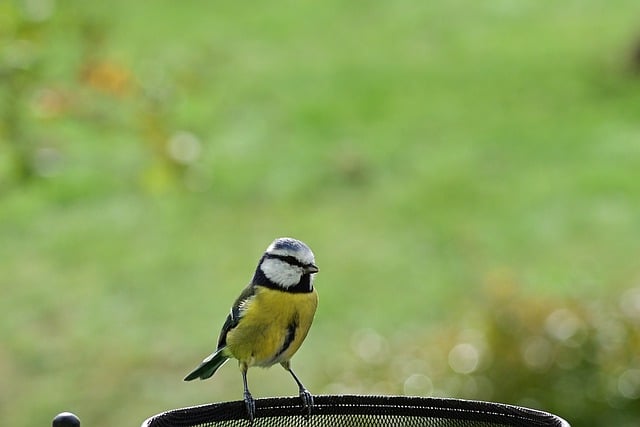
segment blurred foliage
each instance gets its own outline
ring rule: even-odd
[[[0,93],[3,107],[0,119],[0,152],[7,156],[0,169],[0,183],[18,185],[35,178],[51,178],[62,173],[66,156],[65,127],[73,122],[86,132],[93,133],[109,130],[131,132],[151,159],[140,170],[142,187],[150,191],[163,191],[183,182],[189,166],[200,154],[200,140],[191,132],[176,129],[173,119],[173,85],[186,83],[182,74],[198,64],[181,63],[175,67],[170,64],[155,64],[162,70],[158,76],[137,76],[128,64],[110,56],[109,49],[113,12],[102,6],[76,4],[72,10],[65,7],[58,11],[55,0],[4,1],[1,6],[3,19],[0,34]],[[66,53],[51,49],[54,41],[65,43]]]
[[[27,3],[22,4],[25,8],[19,8],[16,2],[2,2],[1,9],[2,22],[0,33],[0,74],[2,107],[0,125],[0,136],[7,146],[1,151],[11,157],[9,163],[13,168],[12,172],[18,180],[29,179],[34,173],[33,158],[35,153],[33,136],[29,134],[27,129],[31,126],[28,122],[28,101],[34,84],[40,76],[40,71],[43,66],[39,42],[43,36],[51,10],[30,9]]]
[[[534,0],[347,3],[338,1],[252,4],[162,0],[150,4],[120,0],[104,3],[63,0],[0,0],[0,310],[7,320],[0,324],[0,415],[4,424],[33,427],[47,424],[56,412],[72,409],[91,427],[126,425],[168,408],[242,395],[238,371],[225,367],[211,382],[183,384],[180,379],[211,347],[225,314],[265,245],[279,234],[300,237],[315,249],[322,272],[317,280],[322,301],[312,333],[293,363],[313,393],[352,392],[452,396],[516,403],[556,412],[576,426],[630,425],[639,414],[638,307],[640,187],[640,81],[638,77],[637,0],[542,3]],[[291,390],[290,379],[281,372],[254,370],[250,378],[255,397]]]
[[[637,404],[640,394],[640,288],[630,288],[613,301],[560,300],[522,295],[516,282],[501,273],[488,280],[481,313],[473,307],[479,302],[469,303],[457,321],[427,330],[404,331],[388,337],[371,329],[360,330],[353,334],[350,358],[343,359],[341,380],[328,385],[328,390],[337,393],[360,393],[375,392],[491,400],[546,410],[563,416],[574,426],[601,425],[634,426],[640,418],[640,408]]]

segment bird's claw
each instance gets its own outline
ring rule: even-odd
[[[301,387],[300,392],[300,399],[301,397],[303,404],[303,408],[307,410],[306,411],[305,418],[309,418],[311,414],[311,409],[314,404],[314,400],[312,394],[307,390]]]
[[[249,421],[252,424],[255,417],[255,402],[252,396],[249,392],[245,392],[244,395],[244,400],[247,411]]]

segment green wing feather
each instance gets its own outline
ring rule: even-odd
[[[208,378],[212,376],[217,370],[220,367],[228,360],[228,356],[224,354],[227,347],[219,349],[210,355],[202,361],[203,362],[184,378],[184,381],[190,381],[199,378],[203,380]]]
[[[240,306],[246,300],[252,297],[255,293],[255,287],[250,284],[244,289],[239,297],[235,301],[231,310],[224,323],[219,337],[217,350],[202,361],[203,362],[184,378],[184,381],[190,381],[199,378],[203,380],[210,377],[227,361],[230,356],[226,346],[226,336],[229,331],[236,327],[241,318]]]

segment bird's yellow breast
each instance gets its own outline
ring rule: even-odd
[[[312,323],[317,306],[318,298],[315,290],[309,293],[292,293],[258,286],[254,296],[248,301],[243,309],[243,314],[237,326],[227,334],[227,348],[231,355],[248,366],[261,366],[266,367],[278,363],[289,360],[299,348],[305,338]]]

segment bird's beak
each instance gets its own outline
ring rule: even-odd
[[[307,266],[306,267],[306,273],[313,274],[311,273],[316,273],[320,270],[319,269],[315,264],[311,264]]]

